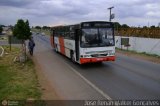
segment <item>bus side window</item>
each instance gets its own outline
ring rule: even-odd
[[[69,32],[66,32],[65,34],[65,38],[69,38],[70,35]]]
[[[55,36],[57,37],[58,36],[58,32],[55,32]]]
[[[70,33],[70,38],[73,39],[75,39],[75,33],[73,32]]]
[[[62,35],[62,33],[60,31],[58,34],[58,37],[61,37]]]
[[[62,37],[64,37],[64,32],[60,32],[59,36]]]
[[[66,32],[63,32],[62,38],[63,37],[67,36],[66,35]]]

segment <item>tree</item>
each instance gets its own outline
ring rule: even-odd
[[[0,26],[0,34],[1,34],[3,30],[2,26]]]
[[[28,19],[25,23],[24,20],[20,19],[16,22],[18,23],[14,26],[13,31],[13,35],[17,38],[21,40],[22,40],[23,43],[25,43],[23,42],[31,37],[31,34]]]
[[[148,28],[146,27],[148,26],[143,26],[144,29]]]
[[[121,28],[121,24],[120,26],[119,22],[114,22],[115,29],[116,28]]]
[[[17,39],[22,40],[22,55],[24,55],[25,56],[25,60],[26,60],[26,47],[25,40],[29,39],[31,36],[30,28],[29,25],[29,21],[28,20],[24,21],[23,19],[20,19],[16,22],[18,23],[14,26],[13,30],[13,34]]]
[[[39,26],[35,26],[36,29],[41,29],[41,27]]]
[[[156,28],[153,24],[150,28],[154,29],[155,28]]]
[[[114,22],[114,26],[116,31],[117,31],[117,35],[118,34],[120,33],[118,32],[121,27],[122,26],[118,23],[120,22]]]
[[[120,27],[124,28],[128,28],[130,27],[126,24],[124,24]]]
[[[43,26],[42,28],[45,30],[49,30],[51,28],[48,26]]]
[[[25,24],[26,24],[26,30],[25,34],[27,37],[28,40],[32,34],[31,31],[29,24],[29,23],[28,19]]]

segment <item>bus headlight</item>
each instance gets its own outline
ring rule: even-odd
[[[109,53],[109,55],[115,55],[115,53]]]

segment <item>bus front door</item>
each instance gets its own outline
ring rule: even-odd
[[[76,61],[80,60],[79,59],[79,41],[80,31],[81,30],[77,29],[75,31],[75,45],[76,57]]]

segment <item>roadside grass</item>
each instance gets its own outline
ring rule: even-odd
[[[116,50],[128,53],[132,53],[141,55],[146,56],[153,57],[160,58],[160,56],[155,54],[151,54],[144,52],[137,52],[133,50],[126,50],[118,48],[116,48]]]
[[[2,54],[2,49],[0,45],[0,56]],[[2,57],[0,57],[0,58],[1,58]]]
[[[127,56],[140,59],[145,60],[156,63],[160,64],[160,56],[155,54],[149,54],[145,52],[141,52],[141,53],[131,50],[122,50],[118,48],[116,48],[116,52],[119,53],[123,54]]]
[[[18,62],[13,62],[14,57],[19,54],[19,48],[13,47],[12,46],[12,51],[9,51],[9,46],[3,46],[4,50],[5,48],[5,53],[3,57],[0,58],[0,100],[8,99],[13,100],[23,100],[32,99],[37,100],[41,98],[41,92],[39,88],[38,78],[37,77],[35,69],[34,64],[31,59],[29,59],[24,63],[23,64]]]
[[[45,35],[50,36],[51,35],[50,31],[46,30],[41,31],[45,33]]]
[[[40,34],[40,30],[38,29],[33,28],[30,30],[37,33],[38,31]]]

